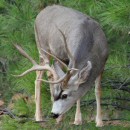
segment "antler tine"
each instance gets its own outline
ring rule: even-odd
[[[22,49],[23,48],[16,44],[13,44],[18,51],[26,58],[30,61],[31,61],[32,64],[35,65],[37,64],[35,60],[34,60]]]
[[[58,80],[54,81],[49,81],[42,79],[37,79],[44,82],[53,84],[57,84],[63,81],[65,81],[63,80],[67,77],[70,70],[63,76],[63,77]]]
[[[73,70],[75,66],[75,60],[70,51],[67,45],[66,39],[64,34],[58,27],[58,29],[60,32],[62,34],[65,45],[66,51],[67,49],[68,54],[73,62]]]
[[[50,71],[53,75],[55,80],[57,79],[56,75],[53,69],[48,65],[46,65],[42,66],[37,64],[36,61],[31,58],[22,48],[23,47],[18,46],[20,45],[14,44],[15,48],[26,58],[30,61],[31,61],[31,62],[33,65],[33,67],[27,70],[26,71],[19,75],[14,75],[12,76],[18,77],[22,77],[28,73],[32,72],[33,71],[39,71],[46,70]]]
[[[77,70],[79,69],[73,68],[70,69],[67,65],[54,55],[41,48],[41,50],[45,52],[47,54],[51,56],[57,60],[57,62],[58,60],[60,64],[61,63],[65,68],[66,66],[67,70]]]
[[[54,55],[50,53],[43,49],[41,50],[43,51],[47,54],[51,56],[57,60],[57,62],[58,60],[60,64],[61,63],[65,68],[66,66],[67,70],[69,70],[68,66],[58,58]]]
[[[35,70],[33,66],[32,68],[29,69],[22,73],[22,74],[18,75],[14,75],[12,76],[18,77],[22,77],[28,73],[29,73]]]
[[[55,74],[55,71],[48,65],[40,66],[42,65],[35,65],[30,69],[26,70],[26,71],[19,75],[14,75],[12,76],[18,77],[22,77],[28,73],[32,72],[33,71],[39,71],[46,70],[50,71],[53,75],[54,76],[54,80],[58,79],[57,78]]]

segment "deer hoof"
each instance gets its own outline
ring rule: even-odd
[[[76,122],[75,120],[73,124],[76,125],[82,125],[82,121],[81,120],[77,120]]]
[[[56,123],[59,124],[63,121],[63,117],[65,116],[61,115],[56,119]]]
[[[96,127],[103,127],[104,125],[102,121],[97,121],[96,123]]]

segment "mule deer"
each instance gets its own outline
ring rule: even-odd
[[[95,90],[97,105],[97,111],[96,122],[97,126],[102,126],[101,105],[100,107],[101,99],[100,101],[101,91],[101,77],[104,67],[106,61],[108,56],[108,48],[106,39],[104,34],[99,24],[94,20],[88,16],[77,11],[72,9],[57,5],[52,5],[54,6],[49,6],[42,10],[38,15],[35,22],[35,32],[37,47],[39,52],[40,58],[40,66],[20,48],[19,51],[24,53],[23,55],[29,59],[35,66],[28,70],[20,76],[22,76],[29,72],[36,70],[37,75],[35,83],[36,105],[36,120],[38,121],[42,120],[40,102],[41,104],[40,93],[42,76],[45,69],[50,71],[53,75],[53,81],[48,81],[50,84],[51,93],[53,98],[53,103],[52,112],[54,117],[56,118],[63,115],[67,111],[73,106],[77,100],[77,107],[74,124],[82,124],[82,119],[80,109],[80,98],[86,94],[91,88],[95,80]],[[54,68],[49,65],[50,61],[50,56],[52,56],[60,63],[54,62]],[[66,67],[67,71],[66,73],[62,70],[62,66]]]

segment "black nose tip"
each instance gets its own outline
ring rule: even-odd
[[[59,117],[59,114],[51,113],[51,117],[54,118],[54,119]]]

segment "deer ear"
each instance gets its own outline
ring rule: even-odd
[[[57,75],[59,76],[57,77],[63,77],[65,74],[61,68],[58,62],[54,62],[54,65],[53,66],[55,70]]]
[[[80,71],[78,76],[79,80],[78,83],[79,81],[79,85],[80,84],[84,83],[87,79],[89,75],[92,68],[92,65],[90,61],[89,60],[86,67],[85,67]]]

